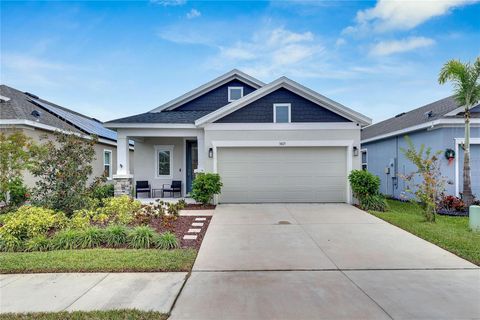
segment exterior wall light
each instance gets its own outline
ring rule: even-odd
[[[209,158],[213,158],[213,148],[209,148],[208,155]]]
[[[353,149],[353,154],[354,156],[358,156],[359,155],[359,151],[357,146],[354,146]]]

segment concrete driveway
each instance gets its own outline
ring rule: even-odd
[[[249,204],[243,205],[221,205],[217,207],[199,253],[192,273],[178,299],[172,313],[172,319],[432,319],[480,319],[480,268],[442,249],[349,205],[341,204]]]

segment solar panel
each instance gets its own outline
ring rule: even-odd
[[[115,140],[117,139],[117,135],[115,131],[110,130],[106,128],[100,123],[92,119],[87,118],[67,111],[36,99],[28,99],[32,102],[40,106],[62,118],[73,125],[90,134],[98,135],[96,136],[100,137]]]

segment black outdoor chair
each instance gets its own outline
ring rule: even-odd
[[[136,194],[136,198],[138,198],[138,193],[148,193],[149,197],[151,196],[151,188],[148,181],[136,181],[136,189],[135,187]]]
[[[167,192],[171,193],[173,196],[174,197],[175,197],[175,193],[180,193],[180,197],[182,193],[181,187],[182,189],[182,182],[174,179],[170,185],[166,184],[163,185],[162,190],[162,197],[164,197],[164,193]]]

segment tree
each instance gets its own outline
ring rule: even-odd
[[[34,145],[29,137],[27,137],[21,130],[16,130],[9,134],[0,131],[0,201],[9,202],[9,193],[11,193],[13,189],[17,189],[23,185],[23,174],[24,170],[28,169],[30,163],[31,149]]]
[[[479,81],[480,73],[480,57],[477,57],[473,65],[470,62],[464,63],[458,60],[451,60],[444,64],[440,72],[438,80],[441,85],[447,82],[453,82],[455,99],[459,105],[464,106],[465,134],[465,141],[463,146],[464,152],[463,175],[463,199],[467,207],[471,205],[474,200],[471,187],[470,160],[470,110],[480,99],[480,85]]]
[[[417,171],[407,175],[400,175],[408,184],[407,192],[414,194],[421,205],[423,209],[426,221],[434,222],[437,208],[437,204],[445,188],[445,179],[441,176],[440,167],[440,162],[438,157],[441,152],[432,153],[431,148],[425,149],[425,145],[423,143],[418,151],[417,151],[411,139],[407,136],[404,137],[408,144],[408,149],[401,148],[407,159],[411,161],[417,168]],[[419,183],[415,178],[419,176],[421,178]]]
[[[34,158],[34,166],[32,166],[31,171],[35,177],[39,178],[36,183],[33,193],[34,202],[38,204],[52,209],[64,211],[67,215],[71,215],[74,210],[82,208],[86,203],[88,199],[88,188],[87,181],[93,170],[91,164],[95,157],[95,153],[94,146],[97,140],[80,137],[74,134],[56,132],[54,135],[55,139],[50,139],[37,149]]]

